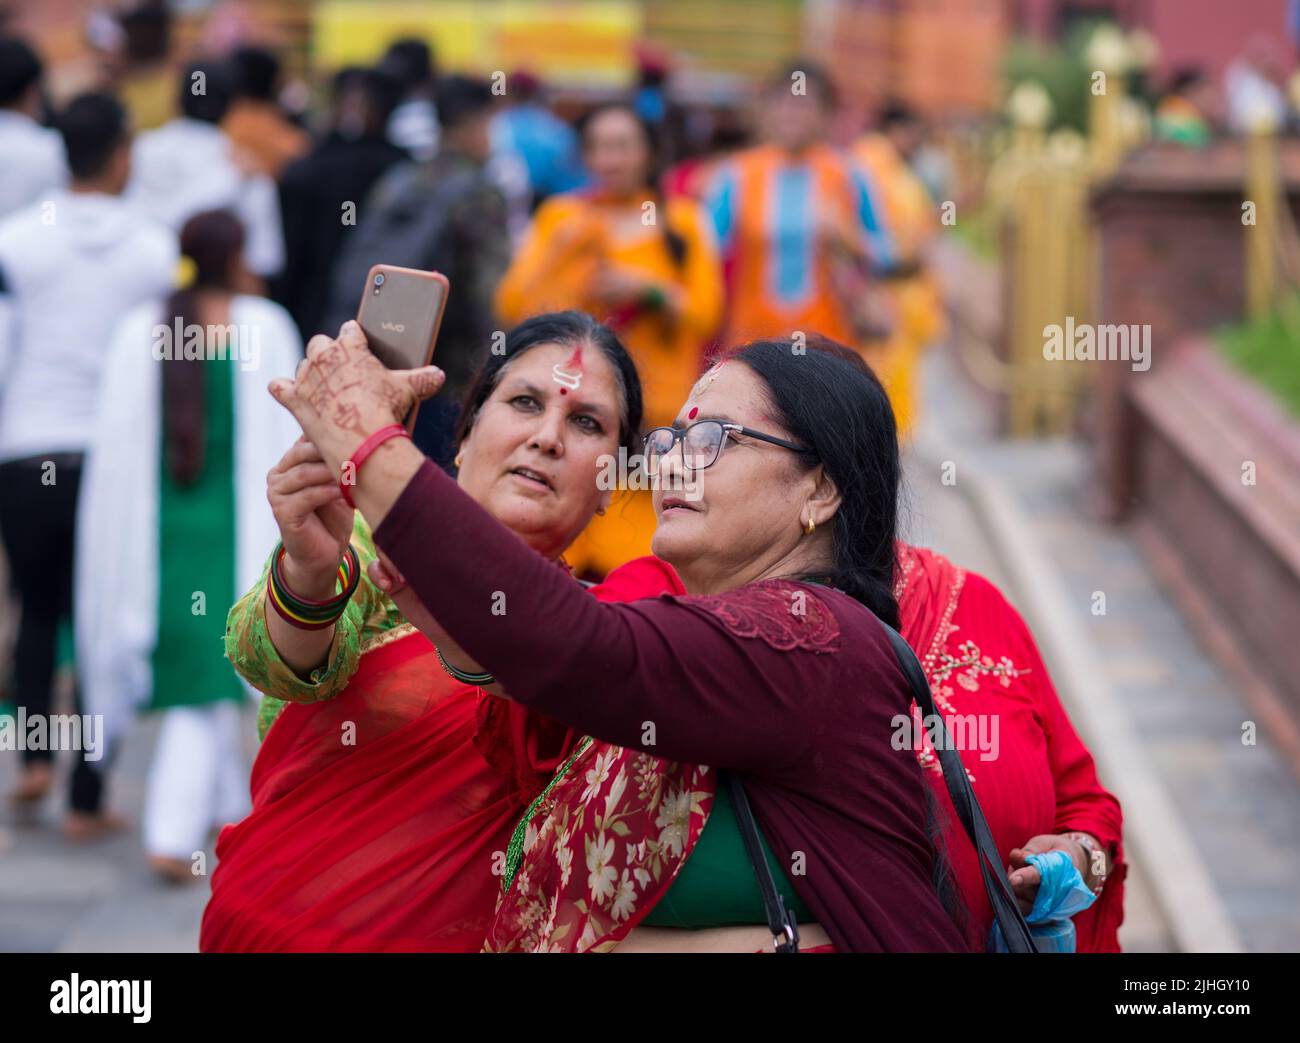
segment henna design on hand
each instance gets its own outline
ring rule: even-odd
[[[441,383],[433,372],[423,371],[415,373],[410,384],[418,401],[431,396],[439,390]]]

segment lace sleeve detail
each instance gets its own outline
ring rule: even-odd
[[[804,650],[816,653],[832,653],[839,649],[840,626],[835,614],[813,585],[785,580],[770,580],[745,586],[721,595],[685,598],[682,603],[713,615],[733,634],[742,638],[757,638],[778,651]]]

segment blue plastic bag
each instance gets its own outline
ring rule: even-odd
[[[1028,855],[1026,861],[1038,869],[1041,879],[1032,910],[1026,917],[1039,952],[1076,952],[1076,932],[1071,918],[1093,904],[1097,896],[1086,886],[1078,869],[1066,851],[1053,851]],[[1008,952],[1001,930],[995,921],[990,933],[990,952]]]

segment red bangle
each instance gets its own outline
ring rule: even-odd
[[[356,507],[348,488],[355,484],[359,468],[380,445],[394,437],[411,437],[402,424],[395,423],[379,429],[366,438],[347,460],[341,466],[341,473],[339,487],[345,502],[351,507]],[[352,482],[343,481],[350,463]]]

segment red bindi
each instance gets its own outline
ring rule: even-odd
[[[694,419],[697,415],[699,411],[699,407],[693,407],[688,414],[688,419]]]
[[[559,390],[561,395],[566,395],[567,393],[567,388],[561,387]]]

